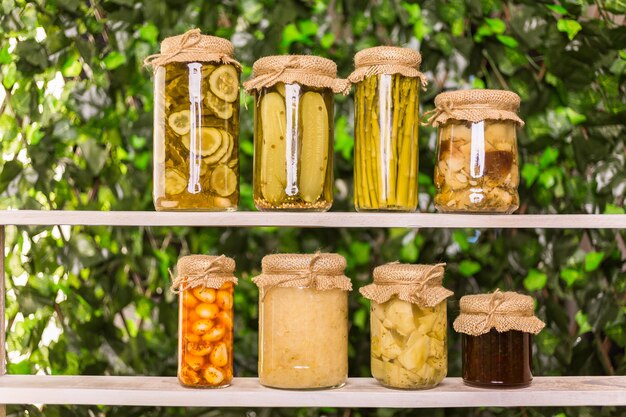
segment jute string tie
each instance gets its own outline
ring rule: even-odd
[[[232,282],[236,283],[236,278],[233,277],[233,273],[228,271],[224,271],[223,261],[226,259],[226,255],[220,255],[211,260],[209,260],[202,270],[194,274],[178,274],[176,277],[171,270],[168,270],[173,281],[170,290],[173,294],[178,294],[189,289],[201,286],[204,288],[212,287],[209,283],[210,280],[219,279],[224,279],[224,282]]]
[[[361,294],[366,298],[378,303],[383,303],[395,296],[399,299],[423,307],[434,307],[453,294],[442,285],[445,263],[440,263],[433,265],[421,265],[401,264],[397,262],[393,262],[377,267],[374,271],[373,283],[360,289]]]
[[[291,276],[279,279],[275,282],[264,287],[262,299],[263,301],[269,290],[294,279],[293,276],[297,276],[307,280],[304,286],[309,287],[317,287],[317,282],[318,272],[314,268],[315,264],[321,257],[320,253],[319,251],[314,254],[309,263],[308,268],[300,270],[293,270],[289,272]],[[263,272],[266,275],[284,275],[284,272],[272,271]]]
[[[241,69],[241,64],[232,57],[232,45],[227,40],[211,36],[202,35],[200,29],[191,29],[180,36],[167,38],[161,43],[161,52],[147,56],[144,60],[144,66],[153,66],[155,71],[160,67],[172,62],[190,62],[194,61],[215,62],[226,64],[231,64]],[[186,58],[180,59],[182,54]]]
[[[492,327],[494,326],[494,318],[497,310],[504,301],[504,297],[502,293],[499,289],[495,289],[497,290],[492,293],[491,299],[489,303],[489,310],[484,318],[484,323],[482,328],[482,332],[486,332]]]
[[[445,114],[451,118],[455,118],[455,110],[487,110],[492,108],[490,105],[479,104],[456,105],[450,101],[445,101],[438,106],[433,109],[423,113],[423,117],[427,118],[426,121],[421,123],[424,126],[428,126],[433,124],[433,123],[440,115]]]

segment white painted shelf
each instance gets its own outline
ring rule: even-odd
[[[187,226],[210,227],[244,227],[267,226],[293,227],[354,228],[517,228],[606,229],[626,229],[626,215],[557,214],[539,215],[501,215],[467,214],[415,213],[367,213],[345,212],[308,213],[298,212],[161,212],[139,211],[76,211],[0,210],[0,225],[34,226],[38,225],[139,226]]]
[[[626,376],[603,377],[536,377],[530,387],[519,389],[484,389],[465,386],[460,378],[447,378],[437,387],[431,390],[415,391],[392,390],[381,386],[372,378],[351,378],[343,388],[323,391],[289,391],[266,388],[259,385],[257,378],[235,378],[233,385],[223,389],[190,389],[181,387],[175,377],[56,376],[29,376],[8,375],[0,377],[0,404],[79,404],[155,406],[226,407],[321,407],[362,408],[418,408],[475,407],[558,406],[626,406]]]

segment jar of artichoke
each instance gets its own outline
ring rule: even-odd
[[[244,84],[246,91],[255,93],[253,199],[258,210],[325,211],[331,207],[333,200],[333,94],[347,91],[347,82],[336,77],[337,67],[331,60],[315,56],[270,56],[259,59],[253,64],[253,78]]]
[[[416,211],[418,202],[418,162],[419,90],[426,85],[425,76],[419,71],[421,60],[420,54],[412,49],[386,46],[365,49],[355,55],[355,70],[349,77],[350,82],[356,84],[354,121],[355,137],[354,168],[354,203],[357,211]]]
[[[182,35],[166,38],[161,45],[161,53],[147,57],[146,64],[154,66],[154,175],[153,196],[156,210],[204,210],[209,211],[236,210],[238,202],[239,166],[238,162],[240,75],[241,66],[233,57],[233,46],[228,40],[213,36],[201,35],[197,28]]]
[[[375,268],[373,274],[373,283],[360,289],[361,295],[371,300],[371,375],[385,386],[398,389],[425,389],[435,387],[446,377],[448,368],[447,347],[447,313],[446,298],[454,294],[442,286],[442,282],[445,264],[427,265],[419,265],[392,263]]]
[[[319,389],[340,387],[346,382],[348,373],[348,293],[352,288],[350,280],[344,274],[346,260],[341,255],[320,253],[314,255],[298,254],[281,254],[264,256],[262,263],[262,274],[253,279],[259,288],[259,380],[262,385],[275,388],[290,389]]]
[[[439,212],[446,212],[513,213],[519,206],[518,186],[519,182],[519,166],[516,133],[516,128],[525,124],[517,115],[520,103],[520,97],[513,92],[497,90],[462,90],[439,94],[435,99],[435,108],[428,122],[438,127],[437,140],[437,163],[435,169],[434,180],[437,191],[434,201]]]
[[[229,386],[233,378],[233,294],[237,279],[234,275],[235,263],[233,259],[223,256],[190,255],[180,258],[177,264],[177,276],[173,284],[173,291],[179,294],[178,374],[178,380],[182,386],[197,388],[219,388]]]
[[[497,289],[494,293],[463,296],[460,301],[461,313],[452,325],[456,331],[462,334],[462,368],[463,380],[467,385],[492,388],[511,388],[528,386],[532,380],[532,336],[538,334],[545,325],[541,320],[534,316],[534,301],[532,297],[512,292],[501,292]]]

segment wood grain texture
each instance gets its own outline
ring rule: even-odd
[[[447,378],[435,389],[420,391],[395,390],[384,388],[371,378],[351,378],[343,388],[323,391],[291,391],[270,389],[260,386],[257,378],[235,378],[233,386],[222,389],[190,389],[181,387],[175,377],[64,376],[35,376],[5,375],[0,378],[0,403],[15,404],[39,403],[46,404],[82,404],[160,406],[236,407],[305,407],[422,408],[491,406],[496,407],[541,406],[626,406],[626,376],[601,377],[536,377],[530,387],[519,389],[484,389],[465,386],[460,378]]]
[[[244,227],[267,226],[293,227],[348,228],[544,228],[579,229],[583,228],[596,229],[626,229],[626,215],[595,215],[575,214],[545,215],[498,215],[415,213],[367,213],[345,212],[310,213],[280,212],[156,212],[134,211],[49,211],[16,210],[12,211],[0,211],[0,225],[49,225],[164,226],[227,227]]]

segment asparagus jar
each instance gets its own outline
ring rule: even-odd
[[[437,156],[434,179],[437,191],[434,201],[439,212],[513,213],[519,206],[518,186],[519,182],[519,169],[516,131],[516,127],[524,124],[517,114],[520,103],[520,97],[513,92],[496,90],[464,90],[439,94],[435,99],[436,108],[428,122],[438,127]]]
[[[421,59],[420,53],[408,48],[390,47],[385,46],[365,49],[355,55],[355,71],[349,76],[349,80],[356,85],[355,108],[354,202],[356,210],[397,211],[411,212],[417,210],[418,198],[418,165],[419,89],[426,85],[426,78],[419,70]]]
[[[462,367],[463,379],[466,384],[474,386],[511,388],[528,386],[532,380],[532,335],[539,333],[545,324],[534,315],[534,301],[531,297],[512,292],[501,292],[497,290],[491,294],[463,296],[460,301],[461,313],[453,325],[455,330],[462,334]]]
[[[260,59],[253,64],[253,78],[244,84],[246,91],[255,93],[253,199],[258,210],[326,211],[332,206],[333,198],[333,94],[340,92],[347,93],[347,81],[336,78],[337,66],[330,60],[314,56],[268,56]]]
[[[371,368],[372,376],[385,386],[398,389],[425,389],[435,387],[446,377],[448,365],[447,352],[447,313],[446,298],[454,294],[442,286],[442,282],[445,264],[427,265],[419,265],[392,263],[375,268],[373,274],[373,283],[360,289],[361,295],[371,300],[370,324],[371,328]]]
[[[239,91],[240,65],[233,57],[233,46],[228,40],[211,36],[201,35],[197,28],[182,35],[166,38],[161,45],[161,53],[147,57],[146,64],[154,66],[154,175],[153,196],[156,210],[204,210],[209,211],[236,210],[239,196],[238,186],[239,178],[238,147],[239,131]]]
[[[260,289],[259,312],[259,378],[262,385],[275,388],[300,390],[334,388],[344,385],[348,374],[348,293],[352,288],[350,280],[344,274],[346,259],[337,254],[318,254],[313,255],[299,254],[266,255],[262,262],[262,274],[253,279]]]
[[[233,274],[236,262],[232,259],[224,256],[191,255],[180,258],[177,264],[177,275],[172,288],[179,296],[178,374],[178,380],[182,386],[197,388],[219,388],[229,386],[233,378],[233,292],[237,279]]]

